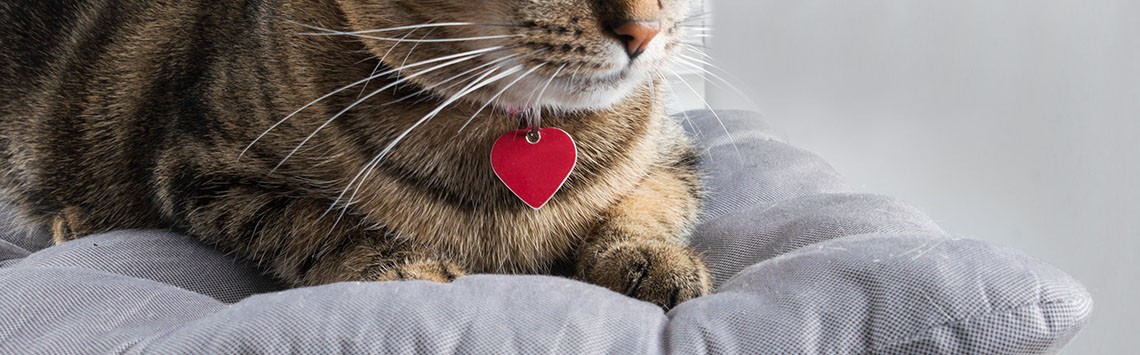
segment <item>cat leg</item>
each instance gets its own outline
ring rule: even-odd
[[[426,259],[417,261],[397,264],[388,269],[374,280],[381,281],[426,280],[442,283],[447,283],[452,281],[461,276],[465,275],[465,271],[455,263],[448,261],[441,261]]]
[[[345,236],[340,244],[351,244],[346,250],[342,247],[326,247],[314,254],[305,254],[305,258],[295,270],[303,276],[299,285],[315,285],[346,281],[398,281],[421,280],[443,283],[451,282],[467,273],[465,269],[457,263],[435,255],[425,248],[401,240],[392,233],[377,233],[365,231],[360,231],[354,235],[362,237]]]
[[[697,181],[688,171],[662,170],[646,178],[636,190],[610,209],[605,219],[588,237],[578,251],[577,278],[669,309],[685,301],[711,292],[711,277],[705,264],[686,244],[687,230],[694,221],[699,203],[697,195]]]
[[[67,206],[52,217],[51,231],[52,233],[52,240],[55,245],[59,245],[71,240],[79,238],[91,232],[84,229],[86,216],[82,208],[74,206]]]
[[[307,286],[349,281],[426,280],[446,283],[466,273],[463,267],[434,253],[429,249],[405,239],[350,212],[341,217],[338,209],[327,213],[331,201],[320,199],[289,197],[297,194],[263,188],[253,184],[242,183],[230,185],[185,187],[168,191],[164,196],[167,213],[189,227],[189,233],[226,251],[232,252],[253,262],[291,286]],[[230,179],[208,179],[215,182],[226,181]]]

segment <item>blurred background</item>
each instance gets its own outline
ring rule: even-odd
[[[675,82],[681,108],[701,108],[701,96],[715,107],[759,110],[791,143],[822,155],[855,185],[865,190],[899,197],[917,205],[957,236],[992,241],[1021,249],[1070,273],[1088,287],[1097,305],[1091,323],[1064,352],[1075,354],[1123,354],[1140,348],[1135,321],[1140,320],[1140,263],[1136,262],[1140,246],[1140,0],[911,0],[905,1],[841,0],[704,0],[712,15],[701,21],[712,27],[711,37],[693,37],[756,105],[683,65],[676,70],[693,88]]]

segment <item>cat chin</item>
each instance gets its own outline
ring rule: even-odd
[[[559,92],[552,95],[548,94],[549,99],[544,99],[543,106],[551,110],[558,111],[568,111],[572,112],[583,111],[597,111],[610,109],[617,105],[630,95],[638,83],[630,81],[620,84],[618,87],[609,89],[588,89],[577,93],[567,92]]]
[[[628,80],[605,88],[598,87],[572,90],[551,87],[545,93],[539,103],[543,110],[551,112],[592,112],[612,109],[628,97],[640,83]],[[518,96],[508,94],[499,96],[490,105],[501,111],[513,113],[525,112],[534,108],[535,103],[525,98],[525,93]],[[486,104],[490,97],[479,97],[482,95],[473,95],[467,99],[481,105]]]
[[[534,108],[537,102],[543,110],[555,112],[590,112],[608,110],[618,105],[649,79],[649,75],[642,73],[624,73],[605,80],[597,80],[590,84],[580,82],[571,82],[565,79],[557,79],[547,84],[546,80],[524,80],[515,87],[496,96],[490,95],[502,89],[492,86],[490,90],[473,93],[465,99],[481,105],[486,104],[504,112],[524,112]],[[536,92],[542,92],[541,99],[536,101]]]

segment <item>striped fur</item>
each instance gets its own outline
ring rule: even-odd
[[[676,23],[684,13],[679,1],[632,0],[618,1],[560,0],[545,1],[253,0],[245,1],[46,0],[0,3],[0,160],[0,188],[32,224],[51,228],[59,241],[122,228],[167,228],[185,232],[262,266],[267,272],[292,285],[314,285],[340,281],[420,279],[446,282],[467,273],[564,273],[667,307],[709,291],[709,274],[700,260],[682,245],[698,210],[699,183],[693,149],[681,129],[664,115],[656,83],[633,69],[613,78],[613,52],[622,48],[601,26],[611,19],[658,14]],[[521,124],[507,109],[536,105],[545,124],[569,131],[579,144],[580,164],[564,188],[546,208],[534,212],[513,197],[494,176],[487,157],[495,137]],[[465,87],[437,85],[447,79],[512,53],[518,58],[501,61],[532,71],[512,88],[504,86],[524,71],[469,94],[409,133],[357,188],[353,178],[404,131]],[[492,46],[503,48],[434,72],[422,72],[431,65],[391,73],[318,102],[274,127],[275,123],[319,97],[376,72]],[[379,33],[405,42],[328,33],[461,21],[496,25],[440,26]],[[636,66],[662,65],[680,35],[675,25],[657,50]],[[329,118],[368,94],[369,98],[316,132]],[[540,101],[528,101],[543,83],[552,88]],[[453,43],[424,40],[481,37],[502,37]],[[407,81],[384,91],[373,91],[401,80]]]

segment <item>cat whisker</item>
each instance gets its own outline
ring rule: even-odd
[[[344,34],[354,34],[363,35],[396,31],[407,30],[412,30],[426,28],[451,27],[464,26],[474,26],[480,24],[465,22],[446,22],[444,23],[432,23],[416,25],[411,25],[367,30],[359,31],[345,31]],[[318,29],[324,31],[328,31],[328,29]]]
[[[434,89],[446,84],[452,83],[440,90],[445,91],[463,83],[467,82],[469,75],[501,62],[519,57],[522,54],[512,54],[478,66],[457,74],[438,82],[423,87],[413,93],[405,95],[395,100],[383,104],[380,106],[388,106],[403,102],[417,96],[424,96],[425,93],[429,93]],[[461,80],[457,79],[464,78]]]
[[[733,145],[735,151],[741,164],[745,161],[733,136],[717,112],[699,92],[690,84],[684,78],[684,77],[671,68],[665,68],[684,85],[691,90],[696,97],[701,100],[705,107],[709,110],[725,132],[730,141]]]
[[[511,38],[522,37],[524,35],[513,34],[511,35],[496,35],[454,38],[429,39],[411,40],[406,40],[407,42],[422,43],[440,43],[461,42]],[[400,38],[374,36],[353,34],[345,32],[338,32],[310,33],[299,33],[300,35],[315,36],[347,36],[365,39],[400,42]]]
[[[309,135],[279,162],[271,171],[275,171],[283,165],[303,147],[308,142],[335,120],[360,104],[383,91],[419,76],[453,65],[474,59],[484,53],[477,53],[469,56],[459,58],[412,74],[408,76],[395,81],[382,88],[375,91],[364,97],[357,100],[327,120]],[[496,50],[504,47],[492,47],[487,50]]]
[[[711,61],[712,60],[712,56],[706,53],[702,48],[704,46],[700,46],[690,43],[681,43],[685,46],[683,48]]]
[[[368,78],[373,78],[380,69],[384,64],[384,59],[382,58],[376,60],[376,67],[372,67],[372,74],[368,74]],[[368,80],[364,82],[364,86],[360,87],[360,91],[357,95],[357,99],[364,95],[364,91],[368,91],[368,83],[372,82],[372,79],[368,79]],[[395,46],[391,48],[396,48]]]
[[[696,51],[700,49],[709,49],[708,45],[694,43],[690,42],[678,42],[682,44],[683,44],[687,47],[692,47],[687,49],[689,49],[693,51]]]
[[[419,47],[422,42],[415,42],[412,47],[404,57],[401,63],[401,67],[406,63]],[[420,38],[424,39],[431,35],[437,28],[432,28]],[[395,78],[399,80],[401,73],[397,72]],[[393,94],[396,94],[396,88],[393,88]]]
[[[659,71],[653,73],[656,75],[669,91],[672,97],[674,102],[680,102],[680,97],[673,86],[665,75]],[[699,126],[695,124],[689,115],[687,110],[682,110],[681,112],[684,117],[684,121],[686,121],[694,130],[698,137],[703,137],[704,135]]]
[[[705,12],[698,13],[685,18],[676,22],[682,24],[690,22],[704,19],[711,14],[711,11],[703,11]]]
[[[674,58],[676,62],[699,71],[710,76],[714,79],[713,84],[718,86],[723,85],[743,99],[755,110],[760,111],[759,106],[746,94],[729,80],[706,68],[691,62],[696,62],[704,65],[724,72],[724,70],[709,62],[687,56],[681,53],[678,53],[679,58]]]
[[[369,77],[339,88],[312,101],[291,113],[282,119],[276,122],[246,146],[237,158],[238,161],[258,142],[262,139],[269,133],[293,117],[316,104],[339,93],[377,78],[392,74],[403,70],[470,55],[487,53],[504,48],[500,46],[475,50],[426,60],[386,71]]]
[[[336,30],[294,21],[288,21],[299,26],[321,32],[299,32],[298,35],[313,36],[345,36],[376,40],[401,42],[406,41],[421,43],[438,43],[457,42],[481,40],[496,39],[519,37],[523,35],[503,35],[481,36],[462,38],[429,39],[409,40],[399,38],[374,36],[364,34],[360,31],[353,32]],[[444,26],[434,26],[420,25],[425,28],[430,27],[434,30]],[[406,27],[415,27],[413,26],[403,26]],[[374,31],[377,32],[385,32],[383,31]]]
[[[477,41],[498,39],[502,39],[523,37],[525,35],[492,35],[488,36],[482,36],[458,38],[430,39],[419,40],[416,42],[427,43],[443,43],[454,42]],[[362,38],[385,41],[399,41],[395,38],[364,36],[360,37]]]
[[[434,99],[439,99],[441,96],[428,92],[425,90],[419,90],[421,91],[414,92],[404,96],[399,99],[385,105],[401,102],[414,98],[419,98],[409,104],[411,105],[419,105]],[[470,84],[474,78],[470,77],[466,77],[461,79],[455,80],[457,78],[450,78],[444,81],[453,81],[453,82],[439,90],[441,92],[446,92],[458,86]],[[486,72],[482,71],[475,75],[476,76]],[[434,83],[431,87],[437,87]]]
[[[402,43],[402,41],[394,44],[386,51],[384,55],[377,59],[377,63],[371,74],[373,76],[375,76],[377,72],[383,65],[383,61]],[[358,94],[357,99],[363,96],[367,89],[370,80],[365,83],[361,89],[360,93]],[[412,35],[417,30],[411,30],[402,38],[405,39]],[[405,56],[405,64],[407,58]]]
[[[382,158],[387,153],[382,153],[376,155],[363,166],[358,172],[345,186],[345,187],[337,197],[323,213],[318,219],[323,219],[334,210],[336,210],[338,205],[348,195],[348,201],[341,206],[341,210],[333,224],[333,229],[340,222],[349,208],[355,203],[355,199],[367,178],[372,172],[374,165],[378,165]],[[485,78],[500,68],[494,67],[483,72],[476,82]],[[353,194],[347,194],[351,189]]]
[[[536,100],[534,105],[534,118],[531,124],[531,128],[536,129],[540,128],[542,116],[541,117],[542,111],[541,100],[547,90],[551,84],[557,76],[568,64],[564,64],[552,74],[543,87]]]
[[[649,87],[650,93],[650,97],[657,98],[656,84],[655,80],[648,80]]]
[[[405,54],[401,62],[400,66],[404,66],[420,46],[422,42],[413,42],[411,49]],[[425,39],[431,36],[440,27],[429,27],[428,31],[418,38],[421,40]],[[428,21],[428,23],[435,23],[439,20],[439,16]],[[400,79],[402,73],[396,72],[394,77],[396,80]],[[398,93],[398,88],[393,88],[392,90],[394,95]],[[408,35],[419,30],[417,29],[412,29]],[[404,42],[398,42],[394,46],[402,43]]]
[[[455,75],[439,82],[423,87],[419,93],[410,94],[393,101],[383,104],[383,106],[387,106],[402,102],[418,95],[424,92],[428,92],[445,84],[452,83],[439,91],[446,91],[451,89],[468,81],[469,77],[461,80],[456,80],[462,77],[465,77],[472,73],[500,63],[508,60],[525,58],[534,55],[535,53],[528,54],[514,54],[497,59],[476,67]]]
[[[457,132],[460,133],[468,127],[473,122],[475,118],[503,94],[516,84],[548,63],[543,63],[535,67],[520,75],[499,91],[473,114]]]
[[[580,72],[580,71],[585,65],[585,63],[581,63],[583,64],[579,64],[575,70],[571,72],[571,74],[569,77],[568,81],[572,83],[576,82],[577,76]]]
[[[390,152],[398,144],[413,130],[440,113],[448,106],[469,94],[495,82],[522,70],[523,66],[518,65],[490,78],[486,78],[499,68],[493,68],[485,73],[458,93],[442,103],[395,138],[378,154],[352,179],[326,212],[326,214],[336,207],[346,194],[348,190],[353,189],[352,193],[334,224],[334,228],[354,202],[357,195],[364,184],[378,165]]]
[[[290,23],[314,30],[325,32],[342,32],[345,34],[368,34],[427,28],[448,27],[474,26],[497,27],[522,27],[521,25],[513,24],[476,23],[468,22],[454,22],[430,23],[373,29],[358,31],[339,31],[303,23],[296,21],[288,20]]]
[[[539,91],[543,88],[536,85],[535,87],[527,97],[525,101],[524,112],[527,113],[526,117],[528,126],[532,127],[536,127],[535,117],[541,114],[540,113],[536,113],[535,110],[534,100]]]

